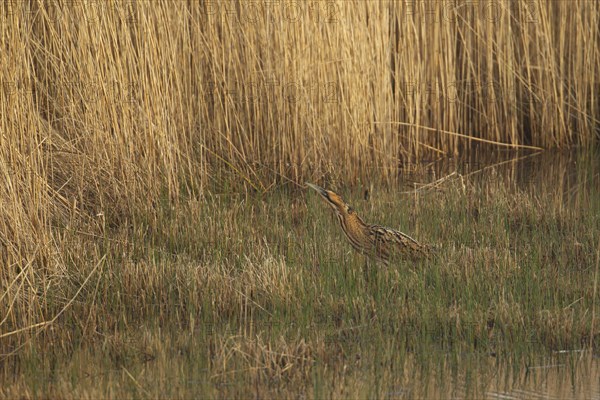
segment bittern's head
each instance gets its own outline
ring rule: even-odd
[[[334,192],[323,188],[319,186],[310,183],[306,183],[309,187],[313,189],[324,199],[327,204],[331,207],[338,213],[343,215],[350,213],[352,210],[350,206],[344,202],[340,196]]]

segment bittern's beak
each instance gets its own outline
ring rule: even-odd
[[[310,183],[306,183],[307,186],[313,189],[319,193],[322,196],[326,198],[328,197],[327,191],[323,188],[319,186]]]

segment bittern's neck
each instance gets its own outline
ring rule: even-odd
[[[347,212],[345,208],[341,207],[336,207],[336,212],[341,216],[345,218],[348,217],[349,213]]]
[[[351,209],[348,213],[345,211],[342,215],[344,219],[358,228],[367,227],[366,223],[363,220],[355,211]]]

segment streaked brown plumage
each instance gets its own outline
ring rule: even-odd
[[[416,258],[429,255],[428,248],[409,236],[399,231],[379,225],[372,225],[365,223],[351,207],[343,201],[341,197],[334,192],[323,188],[313,184],[307,183],[308,186],[316,191],[335,212],[344,233],[351,244],[356,250],[386,264],[389,264],[390,257],[395,254],[405,257]]]

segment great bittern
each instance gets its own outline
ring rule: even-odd
[[[394,254],[405,257],[416,258],[429,255],[428,248],[409,236],[399,231],[379,225],[372,225],[365,223],[351,207],[336,193],[313,184],[307,182],[307,185],[318,193],[335,212],[344,233],[351,244],[356,250],[388,265],[390,257]]]

